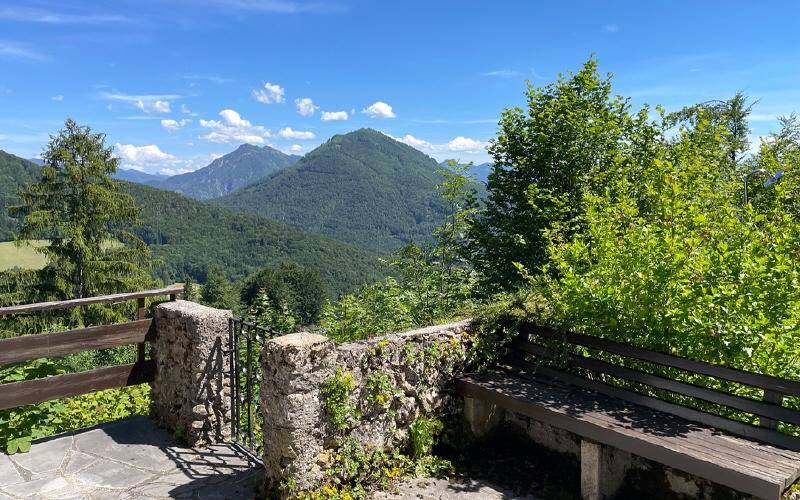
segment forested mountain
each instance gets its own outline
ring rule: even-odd
[[[187,196],[201,200],[219,197],[228,194],[265,176],[289,166],[296,162],[301,157],[294,155],[287,155],[268,146],[260,147],[248,144],[243,144],[234,151],[215,160],[207,166],[195,171],[171,177],[159,183],[153,185],[160,188],[178,192]]]
[[[493,163],[489,162],[479,164],[474,164],[468,168],[468,174],[472,176],[477,182],[482,183],[486,183],[488,179],[488,176],[491,172],[493,167]],[[439,164],[443,168],[449,168],[449,165],[448,161],[444,161]],[[466,165],[462,163],[461,166]]]
[[[259,268],[289,260],[319,269],[326,280],[332,293],[337,294],[366,282],[373,282],[383,276],[378,254],[322,236],[308,234],[296,228],[251,214],[237,213],[221,207],[200,202],[178,194],[135,183],[124,183],[127,191],[133,195],[142,210],[142,225],[134,232],[147,243],[155,256],[163,260],[158,272],[165,281],[180,281],[185,273],[203,282],[206,271],[215,264],[230,278],[240,278]]]
[[[425,242],[430,240],[434,228],[443,221],[445,209],[434,187],[442,180],[437,172],[438,162],[419,151],[372,129],[362,129],[347,134],[335,136],[293,165],[213,202],[240,211],[247,211],[296,226],[308,232],[324,234],[343,241],[378,250],[394,249],[410,241]]]
[[[17,192],[20,187],[37,179],[40,167],[32,162],[0,150],[0,199],[2,199],[2,208],[0,212],[0,241],[7,241],[13,239],[14,229],[16,221],[8,215],[8,207],[17,202]]]
[[[119,168],[114,175],[114,178],[121,180],[140,183],[144,184],[155,185],[166,180],[169,176],[155,174],[151,174],[131,169],[125,169]]]

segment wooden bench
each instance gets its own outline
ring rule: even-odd
[[[510,345],[507,358],[497,370],[484,374],[466,376],[456,381],[457,390],[471,404],[477,401],[485,405],[484,414],[495,408],[512,411],[581,437],[581,485],[584,498],[597,499],[610,497],[621,484],[628,462],[613,454],[632,454],[760,498],[777,499],[800,477],[800,438],[778,430],[778,422],[800,426],[800,411],[782,405],[786,397],[800,397],[800,382],[756,374],[643,349],[596,337],[558,332],[548,328],[526,325],[520,329],[522,335]],[[724,382],[717,387],[748,386],[764,396],[756,400],[702,384],[703,380]],[[709,402],[721,410],[718,414],[706,411]],[[692,376],[692,383],[686,382],[686,375]]]

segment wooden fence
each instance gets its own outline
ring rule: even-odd
[[[130,386],[153,381],[155,370],[154,361],[145,358],[145,343],[153,340],[152,319],[146,317],[145,299],[150,297],[167,296],[173,301],[184,291],[182,285],[174,285],[166,288],[61,301],[21,305],[0,308],[0,316],[71,308],[93,304],[114,304],[137,299],[137,320],[120,324],[95,326],[62,332],[29,335],[0,340],[0,366],[46,357],[52,357],[131,344],[138,344],[137,362],[30,380],[0,384],[0,410],[66,397],[70,397],[106,389]]]

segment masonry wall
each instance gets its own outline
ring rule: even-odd
[[[153,416],[157,422],[185,440],[189,445],[204,445],[224,441],[230,436],[230,394],[228,346],[228,327],[231,311],[215,309],[192,302],[179,300],[160,304],[154,308],[154,326],[156,332],[152,355],[157,367],[153,388]]]
[[[318,484],[331,460],[331,454],[344,439],[354,439],[365,446],[390,449],[405,442],[410,424],[419,418],[460,412],[460,399],[451,392],[453,378],[463,369],[469,337],[469,321],[462,321],[362,341],[336,345],[326,337],[309,333],[298,333],[277,338],[265,343],[261,356],[264,379],[261,385],[261,403],[264,417],[265,463],[268,488],[277,488],[289,481],[298,489],[312,488]],[[344,425],[338,425],[327,408],[324,387],[333,379],[346,380],[351,384],[346,403],[350,409]]]

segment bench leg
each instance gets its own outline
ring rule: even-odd
[[[631,461],[629,453],[589,441],[581,440],[581,492],[583,500],[603,500],[613,498],[622,484]]]
[[[486,434],[502,421],[504,414],[504,410],[496,405],[487,402],[483,400],[468,397],[464,397],[464,415],[470,431],[476,437],[480,437]]]

